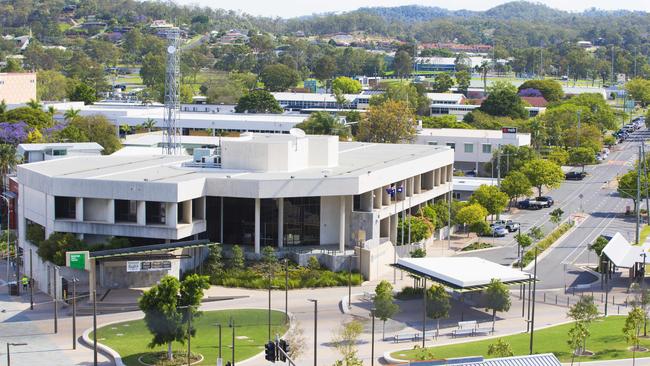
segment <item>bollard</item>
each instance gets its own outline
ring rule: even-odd
[[[544,291],[543,296],[543,301],[545,304],[546,300],[546,294]]]
[[[555,298],[555,305],[559,304],[558,303],[558,296],[556,293]]]
[[[620,306],[617,306],[617,312],[620,316]]]
[[[567,307],[569,307],[569,297],[567,297]]]
[[[602,292],[601,294],[601,303],[605,302],[604,301],[604,298]]]
[[[612,297],[612,305],[614,305],[615,304],[614,297],[613,295]]]

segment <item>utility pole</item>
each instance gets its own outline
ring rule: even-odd
[[[423,278],[423,314],[422,335],[422,349],[426,348],[425,347],[426,333],[426,323],[427,301],[426,280],[426,278]]]
[[[231,315],[229,325],[231,326],[232,330],[232,338],[231,357],[231,365],[234,366],[235,364],[235,323],[233,318]]]
[[[30,310],[33,310],[34,308],[33,290],[34,286],[33,273],[33,261],[32,259],[33,255],[33,251],[30,247],[30,273],[29,277],[30,295]]]
[[[273,271],[271,263],[269,263],[269,275],[268,296],[268,340],[270,341],[272,340],[271,335],[271,299],[272,289]]]
[[[289,283],[288,270],[288,258],[284,258],[285,270],[285,321],[288,325],[289,322],[288,307],[288,287]]]
[[[636,207],[636,231],[635,229],[636,238],[635,242],[639,245],[640,237],[640,203],[641,205],[640,198],[640,180],[641,170],[642,148],[640,144],[638,150],[638,155],[639,161],[637,165],[637,178]]]
[[[611,70],[612,84],[614,84],[616,80],[614,73],[614,65],[615,61],[614,54],[614,45],[612,45],[611,54]]]
[[[576,147],[579,147],[580,145],[580,138],[581,120],[581,110],[578,110],[577,113],[577,132],[576,139],[577,137],[576,143]]]
[[[97,346],[97,327],[96,306],[96,290],[93,290],[92,296],[93,304],[93,358],[93,365],[96,366],[98,365]]]
[[[53,294],[54,316],[54,333],[57,334],[58,332],[58,314],[57,293],[57,283],[56,272],[57,266],[54,266],[53,269],[54,274],[53,279]]]
[[[318,346],[317,337],[317,318],[318,300],[316,299],[310,299],[307,301],[313,302],[314,304],[314,366],[317,366],[317,344]]]
[[[501,165],[500,161],[501,157],[501,148],[497,149],[497,187],[500,188],[501,176]]]
[[[72,296],[73,294],[72,301],[72,322],[73,350],[76,350],[76,282],[77,284],[78,279],[73,277],[72,282],[73,287]]]
[[[648,180],[646,179],[644,184],[645,188],[645,195],[647,214],[647,219],[649,225],[650,223],[650,194],[648,184]],[[641,144],[642,151],[643,173],[646,178],[648,174],[647,168],[647,164],[645,156],[645,141],[642,141]]]
[[[534,330],[535,308],[535,300],[536,284],[537,262],[537,247],[535,247],[535,259],[533,279],[532,288],[533,286],[532,309],[532,313],[530,325],[530,337],[529,354],[532,355],[533,353],[533,346]]]

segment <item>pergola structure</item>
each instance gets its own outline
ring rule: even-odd
[[[461,302],[464,302],[464,294],[470,292],[478,292],[486,289],[492,280],[497,279],[507,286],[527,284],[534,281],[533,275],[529,273],[476,257],[427,257],[423,258],[401,258],[391,265],[416,277],[424,279],[423,304],[422,347],[425,347],[426,331],[426,280],[441,284],[445,288],[461,294]],[[464,321],[464,313],[461,311],[461,321]]]
[[[646,245],[640,246],[630,244],[618,231],[609,241],[607,245],[603,249],[601,258],[607,263],[601,263],[601,271],[606,270],[609,278],[612,272],[619,268],[623,268],[630,269],[630,278],[636,278],[643,275],[643,269],[650,259],[648,254]]]

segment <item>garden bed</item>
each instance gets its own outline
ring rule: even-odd
[[[465,252],[468,251],[478,250],[483,249],[492,248],[493,246],[492,244],[484,242],[476,242],[462,248],[461,251]]]
[[[529,249],[527,250],[522,259],[522,264],[521,262],[520,267],[525,267],[532,262],[535,258],[535,247],[538,249],[537,254],[538,256],[552,245],[564,234],[573,227],[573,223],[570,221],[561,225],[540,241]]]

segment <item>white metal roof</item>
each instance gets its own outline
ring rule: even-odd
[[[490,359],[478,362],[463,363],[457,365],[476,366],[561,366],[561,364],[554,354],[550,353],[545,354],[541,354],[511,357]]]
[[[18,152],[22,152],[41,151],[48,149],[55,148],[66,148],[69,150],[94,150],[103,151],[104,149],[101,145],[95,142],[74,142],[70,143],[27,143],[19,144],[17,148]]]
[[[398,259],[397,264],[429,277],[454,286],[461,289],[484,286],[488,285],[492,279],[497,279],[504,283],[529,280],[529,274],[520,270],[505,266],[477,257],[427,257],[425,258],[402,258]]]
[[[484,185],[488,185],[492,186],[497,184],[497,178],[467,177],[461,177],[453,176],[453,183],[454,191],[475,191],[479,186]]]
[[[642,262],[641,254],[643,253],[644,248],[640,246],[632,246],[621,234],[617,232],[608,243],[603,250],[603,252],[617,267],[624,268],[631,268],[638,262]]]
[[[450,93],[426,93],[427,98],[434,102],[443,101],[451,101],[456,103],[460,103],[464,97],[462,94]]]
[[[441,137],[466,137],[477,138],[496,139],[500,139],[509,137],[514,138],[517,136],[531,135],[527,133],[508,134],[504,135],[501,130],[472,129],[435,128],[424,128],[418,131],[418,135]]]

